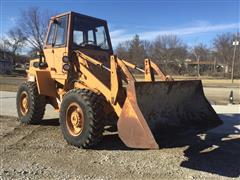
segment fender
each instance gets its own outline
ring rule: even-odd
[[[47,70],[37,70],[36,73],[36,79],[38,91],[40,95],[43,95],[52,97],[56,98],[57,96],[56,86],[55,82],[51,77],[51,75],[49,71]]]

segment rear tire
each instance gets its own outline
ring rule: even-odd
[[[22,83],[18,89],[16,103],[17,108],[18,116],[21,122],[27,124],[38,124],[42,119],[44,115],[46,103],[46,97],[41,95],[39,95],[36,82],[28,82],[30,81]]]
[[[95,145],[101,140],[104,126],[103,123],[103,113],[101,104],[101,100],[100,96],[93,92],[89,90],[85,89],[73,89],[68,92],[64,97],[61,105],[60,114],[60,124],[63,135],[66,141],[70,144],[80,148],[89,148]]]

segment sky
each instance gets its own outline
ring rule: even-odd
[[[15,27],[19,16],[21,15],[21,11],[25,10],[30,7],[38,7],[43,10],[46,9],[57,14],[67,11],[73,11],[107,20],[113,45],[114,47],[121,42],[132,39],[135,34],[139,35],[142,40],[154,40],[158,35],[175,34],[179,36],[188,46],[193,46],[199,43],[203,43],[210,47],[214,38],[219,34],[227,32],[231,32],[236,33],[240,28],[240,0],[217,0],[184,0],[180,1],[174,0],[149,0],[125,0],[119,1],[109,0],[90,0],[86,1],[78,0],[53,0],[49,1],[45,0],[32,1],[26,0],[0,0],[1,37],[3,37],[9,29]]]

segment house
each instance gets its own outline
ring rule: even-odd
[[[221,64],[217,63],[215,62],[217,61],[198,61],[200,62],[196,61],[193,61],[189,59],[185,60],[185,63],[188,69],[197,69],[197,68],[199,64],[200,71],[203,72],[209,71],[216,72],[223,72],[225,66]]]
[[[10,74],[13,70],[14,69],[12,61],[3,59],[0,59],[0,73],[5,74]]]

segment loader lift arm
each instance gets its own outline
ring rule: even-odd
[[[111,55],[110,60],[110,68],[107,67],[100,62],[78,50],[74,51],[80,59],[79,58],[80,64],[87,66],[87,63],[85,62],[89,62],[106,70],[110,72],[111,74],[111,89],[109,90],[111,93],[111,101],[114,105],[116,103],[116,99],[118,94],[119,86],[119,81],[126,78],[129,82],[134,82],[136,81],[134,77],[130,72],[128,68],[135,69],[139,71],[140,72],[144,73],[145,81],[149,81],[151,82],[155,81],[154,70],[161,80],[159,81],[171,81],[174,79],[170,76],[165,74],[154,62],[149,59],[145,59],[145,70],[142,69],[138,67],[138,66],[127,61],[122,59],[119,59],[117,56]],[[125,77],[124,78],[119,74],[117,74],[117,69],[120,67],[123,72]]]
[[[86,84],[86,86],[98,91],[106,97],[106,98],[111,104],[118,116],[118,126],[119,136],[126,145],[130,147],[143,148],[158,149],[159,147],[154,138],[152,133],[139,108],[135,102],[137,102],[137,98],[135,92],[135,79],[128,69],[129,66],[134,66],[129,63],[128,62],[128,66],[124,62],[113,55],[110,58],[111,69],[106,67],[100,62],[94,59],[89,57],[83,53],[77,52],[79,58],[79,62],[87,61],[95,65],[97,65],[111,72],[111,90],[107,87],[92,74],[88,69],[85,64],[80,65],[80,70],[87,78],[81,79],[82,83]],[[128,82],[126,89],[126,95],[123,106],[119,103],[118,94],[120,89],[124,87],[120,87],[119,78],[121,81],[121,74],[118,73],[118,68],[120,68],[124,74]],[[131,132],[129,135],[129,131]]]
[[[144,62],[145,66],[145,70],[144,70],[140,68],[136,65],[129,62],[123,59],[117,58],[118,61],[122,61],[126,66],[132,69],[135,69],[139,71],[140,72],[144,73],[146,82],[147,81],[155,81],[155,79],[154,75],[153,70],[156,72],[160,79],[160,81],[162,81],[173,80],[173,79],[170,75],[166,75],[154,62],[149,59],[145,59]],[[96,65],[98,65],[103,68],[109,71],[111,71],[108,67],[104,66],[101,62],[94,59],[81,52],[77,50],[75,52],[82,58]]]
[[[149,59],[145,59],[144,62],[145,68],[144,70],[140,68],[136,65],[129,62],[125,60],[122,60],[123,62],[126,66],[131,68],[134,69],[138,70],[140,72],[144,73],[145,80],[148,81],[155,81],[154,72],[153,72],[154,70],[159,77],[161,82],[162,81],[172,81],[173,79],[170,75],[166,75],[154,62]]]

